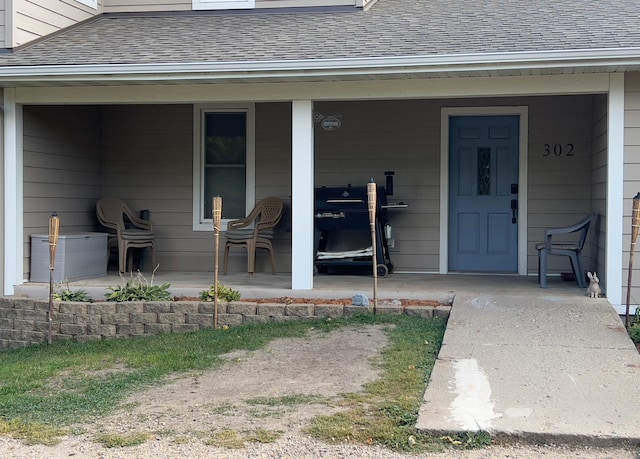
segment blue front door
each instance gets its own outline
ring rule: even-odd
[[[449,226],[449,271],[486,272],[517,272],[517,227],[519,116],[456,116],[450,118],[450,135]]]

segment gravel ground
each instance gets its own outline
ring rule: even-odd
[[[640,456],[629,450],[620,449],[571,448],[559,446],[529,446],[523,445],[495,446],[469,451],[451,450],[441,453],[432,453],[416,455],[395,453],[378,447],[341,445],[337,446],[330,446],[297,433],[292,432],[273,444],[257,444],[238,450],[211,447],[197,442],[179,445],[172,441],[164,439],[155,440],[136,447],[106,449],[82,437],[75,437],[64,441],[56,447],[33,446],[27,447],[14,440],[0,439],[0,458],[29,459],[39,458],[60,459],[72,457],[111,459],[151,459],[166,458],[215,459],[219,458],[240,459],[300,458],[355,459],[408,459],[415,458],[488,459],[507,458],[530,459],[565,459],[570,458],[593,459],[636,459]]]
[[[380,354],[389,341],[381,325],[361,328],[345,328],[328,334],[313,333],[306,337],[274,340],[264,349],[252,352],[244,351],[226,355],[227,363],[221,367],[201,374],[190,375],[134,395],[116,413],[74,428],[82,434],[65,437],[57,446],[27,445],[12,439],[0,438],[0,458],[25,459],[42,458],[59,459],[72,457],[113,459],[192,458],[436,458],[482,459],[487,458],[557,459],[566,458],[605,459],[639,459],[638,450],[617,449],[571,448],[560,446],[505,445],[467,451],[451,450],[441,453],[410,455],[397,453],[377,447],[352,445],[330,445],[308,437],[303,430],[315,416],[336,411],[326,401],[338,398],[344,393],[361,391],[364,384],[379,377]],[[275,443],[250,443],[242,449],[229,449],[206,445],[204,439],[213,432],[223,429],[254,430],[261,428],[284,433]],[[150,440],[139,446],[123,448],[106,448],[95,441],[96,436],[103,434],[124,434],[152,432]],[[293,394],[318,397],[319,401],[284,407],[257,406],[249,402],[257,397],[276,398]]]

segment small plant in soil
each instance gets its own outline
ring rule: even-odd
[[[486,447],[492,445],[492,439],[489,433],[485,431],[481,431],[477,432],[469,432],[452,434],[440,437],[443,442],[448,443],[455,447],[465,449],[469,449]]]
[[[246,403],[252,405],[275,406],[292,406],[304,404],[327,404],[330,400],[323,396],[307,394],[292,394],[279,397],[257,397],[246,401]]]
[[[144,443],[152,438],[152,435],[148,433],[134,433],[132,434],[123,435],[117,434],[103,434],[96,437],[96,441],[107,448],[112,448],[121,447],[119,448],[136,446]]]
[[[53,296],[54,300],[68,302],[89,302],[93,300],[91,298],[85,290],[80,289],[74,291],[70,289],[68,282],[64,284],[58,284],[54,287],[54,291]]]
[[[69,430],[56,427],[51,425],[34,422],[25,422],[17,418],[9,420],[0,419],[0,435],[7,436],[20,440],[28,444],[42,444],[52,446],[60,443],[60,437],[69,433]]]
[[[222,284],[223,283],[218,283],[218,300],[229,302],[236,301],[240,300],[241,296],[240,292]],[[200,293],[200,299],[205,302],[210,302],[215,301],[215,285],[211,285],[208,290],[205,290]]]
[[[640,345],[640,307],[637,307],[632,321],[629,327],[629,334],[632,340],[636,345]]]
[[[283,432],[279,431],[273,431],[261,428],[253,430],[240,432],[234,429],[226,429],[214,432],[204,443],[208,445],[222,447],[230,449],[239,449],[244,447],[247,442],[258,443],[269,443],[274,442],[281,437]]]
[[[279,397],[258,397],[246,400],[245,403],[250,406],[249,414],[255,418],[280,417],[285,414],[292,411],[296,406],[303,405],[322,405],[331,406],[333,402],[330,398],[318,395],[306,394],[292,394]]]
[[[105,294],[107,301],[121,302],[132,301],[171,301],[172,297],[169,291],[170,284],[166,283],[159,285],[154,285],[153,281],[155,273],[158,268],[157,266],[152,273],[151,281],[148,281],[139,270],[135,277],[131,273],[131,278],[127,281],[121,276],[123,282],[122,286],[107,288],[112,292]]]

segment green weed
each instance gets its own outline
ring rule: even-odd
[[[292,394],[279,397],[273,397],[269,398],[265,397],[259,397],[247,400],[246,403],[250,405],[279,406],[293,406],[307,404],[325,404],[329,401],[326,397],[308,394]]]
[[[241,299],[241,295],[239,291],[223,285],[222,283],[218,282],[218,300],[221,300],[227,302],[237,301]],[[200,298],[202,301],[209,302],[215,301],[215,285],[213,285],[207,290],[205,290],[200,293]]]
[[[209,438],[204,440],[205,444],[213,446],[222,447],[230,449],[239,449],[244,447],[248,443],[272,443],[282,436],[282,431],[273,431],[261,428],[255,430],[238,432],[240,431],[232,429],[226,429],[214,432],[213,432]]]
[[[629,328],[629,335],[634,343],[640,343],[640,323],[634,323],[636,324],[632,324]]]
[[[628,330],[629,335],[634,343],[640,343],[640,307],[637,307]]]
[[[69,429],[63,429],[52,426],[34,422],[24,422],[18,419],[7,421],[0,419],[0,435],[7,436],[23,441],[27,444],[42,444],[52,446],[58,444],[60,440],[59,437],[69,433]]]
[[[491,446],[492,440],[490,434],[484,431],[480,431],[478,432],[469,432],[453,434],[440,437],[442,441],[458,448],[469,449]]]
[[[115,287],[107,287],[112,292],[105,295],[107,301],[121,302],[132,301],[172,301],[172,296],[169,291],[170,284],[166,283],[159,285],[154,285],[153,281],[157,266],[152,275],[151,282],[147,280],[139,270],[134,278],[132,273],[130,280],[125,281],[122,277],[123,285]]]
[[[95,440],[107,448],[121,448],[141,445],[153,437],[150,433],[135,433],[133,434],[124,435],[116,434],[103,434],[96,437]]]
[[[91,298],[86,291],[81,289],[77,290],[71,290],[67,281],[67,284],[58,284],[54,287],[54,291],[53,296],[54,300],[66,302],[89,302],[93,300]]]

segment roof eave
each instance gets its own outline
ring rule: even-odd
[[[323,80],[333,80],[367,78],[396,78],[400,75],[409,75],[413,77],[468,76],[473,73],[496,75],[502,72],[518,72],[523,75],[544,72],[566,73],[587,72],[622,72],[640,69],[640,48],[604,49],[467,54],[356,58],[224,62],[178,63],[100,64],[72,65],[0,66],[0,86],[19,86],[39,82],[53,85],[65,83],[82,83],[109,84],[179,82],[252,81]]]

